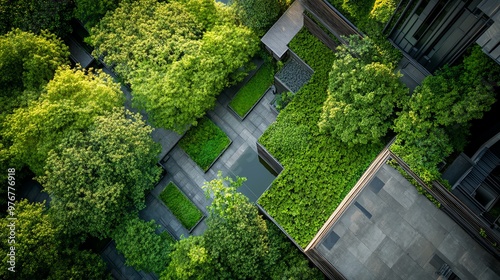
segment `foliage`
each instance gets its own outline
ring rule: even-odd
[[[439,178],[439,173],[437,169],[437,164],[454,151],[461,151],[464,146],[470,120],[481,118],[484,112],[488,110],[495,101],[495,96],[490,84],[486,83],[494,72],[499,73],[499,67],[485,56],[479,56],[476,50],[464,60],[462,64],[452,67],[445,67],[434,75],[427,77],[415,91],[407,104],[396,120],[394,130],[399,134],[391,149],[406,161],[414,171],[426,181],[430,181]],[[479,69],[479,65],[486,68]]]
[[[27,106],[28,101],[36,99],[47,82],[52,79],[57,68],[62,65],[67,64],[69,53],[68,48],[62,41],[58,39],[52,34],[43,31],[38,35],[16,29],[0,37],[0,86],[2,90],[0,94],[0,121],[7,113],[11,113],[13,109],[22,106]]]
[[[48,153],[45,176],[39,177],[40,181],[52,198],[50,211],[55,221],[63,227],[63,233],[70,235],[87,234],[100,238],[108,237],[114,228],[119,225],[127,213],[133,213],[145,207],[144,202],[145,191],[152,189],[161,171],[155,164],[160,150],[159,145],[153,142],[150,135],[152,128],[145,124],[140,115],[117,109],[102,116],[95,117],[92,126],[85,132],[76,132],[69,135],[53,150]]]
[[[208,170],[211,165],[226,148],[230,144],[230,140],[220,128],[209,119],[205,117],[200,120],[196,126],[191,127],[179,142],[179,145],[199,167],[206,171]]]
[[[237,188],[244,182],[244,178],[239,178],[235,181],[228,177],[223,178],[221,172],[218,172],[218,178],[206,183],[203,187],[208,195],[213,197],[212,203],[208,208],[210,215],[207,221],[208,228],[204,235],[205,241],[205,245],[212,259],[213,269],[219,279],[263,279],[265,259],[269,248],[266,223],[259,214],[257,208],[248,202],[248,198],[242,194],[237,192]]]
[[[204,115],[207,110],[213,108],[217,96],[223,88],[231,83],[231,74],[243,66],[258,49],[258,38],[247,28],[235,25],[229,18],[226,9],[209,0],[158,2],[154,0],[141,0],[133,2],[122,2],[116,10],[107,14],[97,26],[92,29],[91,42],[96,48],[95,55],[104,57],[105,64],[115,65],[115,70],[132,86],[134,97],[133,104],[146,110],[153,124],[180,132],[184,131],[188,125],[196,124],[196,120]]]
[[[237,16],[243,24],[262,35],[263,35],[267,28],[273,24],[279,16],[280,12],[280,1],[276,0],[230,0],[229,3],[234,10]]]
[[[320,131],[328,131],[334,136],[349,144],[363,144],[380,141],[392,125],[392,121],[395,116],[394,111],[398,103],[402,104],[406,98],[407,90],[398,79],[400,75],[395,74],[391,68],[383,64],[377,62],[366,64],[348,54],[334,61],[329,77],[328,96],[323,106],[323,110],[319,124]]]
[[[97,24],[100,20],[108,11],[112,11],[118,7],[118,4],[123,0],[74,0],[76,5],[75,10],[75,17],[80,20],[84,24],[87,29],[89,29]]]
[[[230,105],[237,114],[242,117],[246,115],[247,113],[261,97],[273,82],[273,65],[270,63],[264,63],[261,67],[249,81],[239,90],[231,101]]]
[[[154,124],[161,127],[172,128],[177,131],[184,131],[187,125],[195,125],[197,119],[203,116],[207,110],[213,108],[217,95],[227,86],[231,84],[230,76],[249,60],[252,55],[258,50],[257,38],[248,28],[228,25],[219,25],[205,33],[202,40],[198,41],[199,46],[194,54],[186,54],[179,60],[172,63],[165,71],[155,68],[150,68],[140,73],[138,77],[132,80],[132,88],[135,94],[135,104],[144,109],[149,113]]]
[[[5,0],[0,2],[0,30],[1,34],[8,32],[11,28],[19,28],[25,31],[31,31],[39,35],[43,29],[55,33],[58,37],[63,37],[72,31],[69,22],[73,15],[73,11],[74,5],[72,0],[21,0],[11,1]]]
[[[174,215],[177,217],[184,227],[188,229],[192,229],[202,217],[202,212],[183,194],[173,182],[170,182],[162,192],[160,195],[160,198]]]
[[[204,236],[191,236],[188,238],[182,239],[173,246],[173,250],[170,256],[171,260],[169,264],[163,272],[160,279],[165,280],[191,280],[195,279],[199,280],[212,279],[217,279],[213,273],[211,265],[211,256],[204,246]]]
[[[16,203],[15,208],[15,243],[8,244],[10,230],[8,226],[13,220],[8,220],[9,217],[1,219],[0,224],[5,230],[0,231],[0,235],[5,242],[1,242],[0,251],[4,257],[1,266],[0,276],[4,279],[72,279],[83,279],[83,275],[92,279],[105,279],[105,265],[99,256],[90,253],[85,251],[79,251],[75,248],[63,248],[59,234],[59,230],[51,221],[49,217],[45,212],[44,203],[30,203],[26,200],[22,200]],[[11,265],[7,262],[10,258],[8,255],[11,246],[15,246],[15,274],[6,269]]]
[[[146,222],[136,217],[131,217],[119,225],[112,235],[115,242],[117,250],[121,252],[125,257],[127,266],[132,266],[138,270],[160,274],[165,268],[169,261],[168,257],[171,245],[170,242],[155,232],[156,228],[159,227],[153,220]]]
[[[305,247],[356,182],[382,147],[381,144],[358,145],[353,149],[339,139],[320,133],[318,126],[323,104],[327,97],[328,73],[334,60],[334,54],[316,38],[304,29],[289,44],[290,48],[316,71],[311,79],[295,96],[292,102],[279,114],[276,122],[272,124],[259,140],[269,151],[285,168],[272,185],[258,201],[266,210],[300,245]]]
[[[7,116],[4,123],[4,137],[10,144],[10,152],[16,160],[29,166],[32,171],[39,176],[44,174],[45,161],[50,150],[54,148],[66,138],[73,131],[85,130],[92,122],[95,116],[101,115],[122,103],[123,98],[118,84],[114,83],[111,77],[100,71],[94,73],[76,69],[61,68],[56,71],[54,78],[48,84],[38,100],[32,102],[26,107],[19,108],[12,114]]]
[[[247,197],[236,191],[243,182],[245,178],[238,178],[234,181],[228,177],[224,178],[219,171],[218,178],[206,183],[203,188],[213,197],[213,201],[209,209],[208,228],[203,235],[182,240],[176,245],[171,255],[172,261],[162,275],[162,279],[285,279],[321,279],[321,272],[310,268],[307,261],[299,252],[274,225],[263,220],[255,206],[249,202]]]
[[[293,99],[294,95],[292,92],[282,92],[284,93],[278,94],[276,96],[276,102],[275,100],[276,108],[279,112],[280,111],[286,107]]]
[[[396,9],[397,4],[395,0],[375,0],[375,2],[371,11],[370,12],[370,17],[382,23],[387,23],[395,11]]]

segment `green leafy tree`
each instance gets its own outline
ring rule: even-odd
[[[153,129],[145,124],[140,115],[125,112],[121,109],[116,109],[111,112],[95,117],[92,126],[85,132],[77,132],[70,135],[48,154],[45,176],[39,178],[46,190],[52,196],[51,211],[55,221],[63,226],[63,232],[69,235],[83,235],[87,234],[100,238],[108,237],[115,227],[121,223],[127,213],[136,213],[144,207],[145,191],[150,190],[158,179],[161,171],[156,165],[157,157],[160,151],[159,145],[152,140],[150,134]]]
[[[73,16],[74,4],[72,0],[20,0],[10,1],[4,0],[0,2],[0,22],[3,23],[0,27],[0,33],[7,33],[11,28],[19,28],[25,31],[31,31],[39,35],[42,30],[48,30],[62,38],[72,31],[69,22]]]
[[[27,106],[28,100],[35,100],[41,92],[43,87],[52,79],[57,68],[62,65],[69,63],[68,59],[69,53],[68,48],[62,41],[58,39],[52,34],[46,32],[42,32],[38,35],[16,29],[4,35],[0,36],[0,86],[2,90],[0,93],[0,121],[7,113],[11,113],[13,109],[22,106]]]
[[[210,255],[204,245],[205,241],[203,236],[191,236],[188,238],[182,239],[173,246],[173,250],[170,256],[171,261],[164,271],[162,272],[160,280],[191,280],[195,279],[199,280],[210,279],[217,279],[212,270],[212,260]]]
[[[89,29],[97,24],[100,20],[108,11],[112,11],[118,7],[118,4],[123,0],[75,0],[75,17],[84,23],[85,27]]]
[[[253,30],[263,34],[269,26],[273,24],[279,16],[281,7],[280,1],[276,0],[231,0],[229,3],[234,10],[237,16],[243,24],[249,27]]]
[[[394,152],[403,158],[420,176],[429,181],[438,178],[437,164],[443,160],[454,151],[461,151],[465,145],[470,120],[481,118],[495,101],[495,94],[490,83],[499,75],[500,68],[483,54],[478,53],[476,48],[469,56],[465,58],[462,64],[452,67],[446,67],[425,79],[422,84],[417,88],[396,121],[394,129],[398,134],[397,140],[391,148]]]
[[[186,54],[179,60],[174,62],[164,71],[155,67],[146,68],[132,80],[132,86],[135,104],[147,111],[156,126],[172,129],[182,132],[189,125],[196,125],[196,120],[204,115],[207,110],[213,108],[217,95],[227,86],[231,84],[230,76],[242,66],[258,49],[258,38],[247,28],[229,25],[219,25],[205,33],[203,38],[199,43],[199,49],[193,54]]]
[[[136,217],[131,217],[117,227],[117,228],[112,235],[113,239],[116,243],[116,248],[126,257],[126,265],[132,266],[136,269],[159,274],[164,270],[168,263],[170,250],[171,245],[169,241],[163,238],[155,232],[156,228],[158,227],[154,221],[146,222]]]
[[[9,151],[16,161],[26,164],[37,175],[43,175],[45,162],[49,151],[54,148],[73,131],[85,130],[92,122],[95,116],[101,115],[115,107],[122,104],[123,97],[118,84],[112,81],[111,77],[100,71],[94,73],[81,70],[72,70],[68,68],[60,68],[56,73],[53,80],[48,83],[40,98],[27,106],[15,110],[13,114],[7,116],[4,125],[4,137],[10,144]]]
[[[87,277],[91,279],[103,279],[106,277],[105,270],[105,264],[99,256],[86,251],[80,251],[75,248],[67,248],[63,247],[58,227],[53,224],[50,218],[46,213],[44,203],[30,203],[26,200],[22,200],[16,203],[15,210],[15,243],[10,244],[8,243],[10,232],[9,224],[11,226],[13,220],[9,220],[9,216],[0,220],[1,225],[5,230],[0,231],[0,236],[6,242],[2,242],[0,246],[0,251],[4,257],[0,267],[1,268],[0,275],[3,279],[83,279]],[[15,274],[8,270],[11,251],[10,246],[15,247]]]
[[[91,29],[90,43],[95,47],[94,56],[103,56],[105,64],[114,65],[114,70],[123,78],[128,81],[139,68],[141,63],[161,67],[163,71],[165,66],[180,59],[185,53],[189,53],[196,48],[196,41],[202,38],[205,23],[200,22],[194,14],[190,13],[188,9],[178,2],[161,3],[155,0],[140,0],[138,1],[123,1],[116,10],[110,12],[100,21],[98,25]]]
[[[208,207],[210,216],[207,221],[208,228],[204,235],[205,241],[205,245],[209,252],[212,259],[212,268],[220,279],[264,279],[265,271],[263,270],[266,258],[269,248],[269,242],[267,234],[267,227],[265,222],[259,214],[257,208],[249,202],[247,197],[242,194],[237,192],[237,188],[243,183],[244,179],[239,177],[235,182],[230,177],[223,178],[219,171],[218,178],[206,183],[203,187],[207,193],[213,196],[213,203]]]
[[[372,9],[370,13],[370,17],[382,23],[387,23],[393,14],[396,8],[397,4],[395,0],[375,0],[375,2]]]
[[[398,79],[399,75],[394,73],[391,68],[378,62],[366,64],[348,54],[342,58],[334,61],[329,77],[328,96],[323,106],[323,110],[319,124],[320,130],[330,132],[333,136],[338,137],[344,142],[351,144],[364,144],[377,141],[386,134],[387,130],[392,126],[392,121],[395,116],[394,111],[398,103],[400,104],[404,101],[407,94],[407,90]]]

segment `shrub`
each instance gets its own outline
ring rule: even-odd
[[[207,118],[202,118],[196,126],[191,127],[181,140],[179,142],[180,147],[186,152],[193,161],[197,163],[199,167],[206,171],[208,170],[211,165],[226,148],[230,144],[230,140],[220,128]]]

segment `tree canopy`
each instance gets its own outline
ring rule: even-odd
[[[0,266],[1,270],[0,275],[3,279],[82,279],[86,277],[92,279],[105,279],[105,265],[99,256],[86,251],[80,251],[74,247],[64,248],[61,244],[58,227],[53,224],[50,218],[46,213],[44,203],[30,203],[26,200],[17,201],[15,211],[17,220],[15,222],[15,244],[8,244],[7,242],[10,232],[8,226],[12,221],[7,218],[1,218],[0,223],[5,230],[0,231],[0,235],[5,242],[0,243],[0,251],[4,257]],[[7,270],[10,265],[7,261],[9,258],[10,246],[15,246],[15,274]]]
[[[145,207],[144,203],[145,191],[152,189],[160,174],[161,170],[155,165],[160,147],[150,138],[151,128],[145,124],[140,115],[125,112],[121,109],[116,109],[111,112],[95,117],[87,132],[73,132],[53,150],[48,153],[45,176],[39,177],[40,181],[52,198],[50,211],[56,222],[64,226],[63,232],[70,235],[87,234],[100,238],[108,237],[114,228],[122,222],[126,214],[135,213]]]
[[[208,227],[203,235],[182,240],[174,246],[173,251],[170,255],[171,261],[162,275],[161,279],[283,279],[283,276],[288,276],[292,279],[320,279],[322,274],[318,270],[309,268],[307,261],[282,234],[277,228],[269,229],[270,225],[260,216],[256,207],[249,202],[247,197],[236,191],[245,179],[239,178],[235,181],[227,177],[223,178],[219,171],[218,178],[206,183],[204,187],[208,195],[213,196],[213,201],[209,209]]]
[[[264,34],[266,28],[267,28],[273,24],[279,16],[281,7],[280,1],[276,0],[231,0],[229,3],[234,10],[237,16],[242,23],[260,34]]]
[[[141,1],[122,2],[116,10],[107,14],[91,32],[90,42],[96,47],[95,54],[103,57],[106,63],[114,66],[117,73],[131,85],[133,92],[133,104],[147,112],[154,125],[183,132],[188,125],[196,124],[196,119],[204,115],[206,111],[215,105],[215,98],[231,81],[230,75],[242,67],[258,49],[258,38],[247,28],[236,24],[227,8],[210,0],[158,2],[154,0],[139,0]]]
[[[14,28],[19,28],[25,31],[31,31],[39,35],[44,30],[48,30],[62,38],[71,31],[69,22],[73,15],[74,4],[72,0],[23,0],[9,1],[5,0],[0,2],[0,33],[5,33]]]
[[[54,78],[46,86],[44,91],[38,100],[32,102],[26,107],[19,108],[6,117],[4,133],[5,139],[11,144],[9,148],[11,154],[17,161],[27,165],[37,175],[43,175],[45,162],[49,151],[54,148],[66,138],[71,132],[85,130],[92,122],[94,117],[102,114],[122,104],[123,97],[118,84],[112,81],[112,78],[103,72],[97,71],[95,73],[77,69],[61,68],[56,71]]]
[[[57,68],[64,64],[68,64],[69,51],[62,41],[58,39],[52,34],[43,31],[38,35],[16,29],[0,37],[0,86],[2,90],[0,93],[0,121],[7,113],[11,113],[13,109],[22,106],[27,106],[29,100],[36,100],[41,92],[43,87],[52,79]]]
[[[112,11],[119,6],[117,5],[123,0],[74,0],[75,4],[75,17],[79,19],[85,26],[85,27],[89,29],[96,25],[105,14],[109,11]]]
[[[495,102],[495,94],[490,83],[495,80],[494,76],[500,77],[499,67],[484,54],[479,48],[475,48],[470,55],[465,58],[462,64],[451,67],[446,67],[425,79],[420,86],[416,88],[413,94],[396,120],[394,129],[398,134],[397,139],[391,149],[400,156],[423,178],[429,180],[437,178],[437,164],[454,151],[461,151],[465,145],[470,120],[482,117],[484,112],[489,110],[490,106]]]
[[[328,95],[324,104],[319,124],[320,130],[329,132],[334,136],[349,144],[363,144],[380,141],[392,125],[392,121],[396,117],[394,112],[397,107],[401,107],[407,97],[408,90],[399,80],[400,74],[395,74],[391,64],[385,64],[386,57],[368,38],[361,40],[357,37],[352,37],[347,39],[350,43],[349,47],[339,47],[329,75]]]
[[[126,265],[132,266],[136,269],[159,274],[164,270],[168,263],[171,243],[155,232],[158,226],[154,221],[146,222],[136,217],[132,217],[127,219],[121,224],[117,228],[112,234],[113,239],[116,243],[116,248],[126,257]]]

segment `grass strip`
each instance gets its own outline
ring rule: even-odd
[[[273,67],[271,63],[267,62],[266,61],[251,79],[239,90],[231,101],[230,106],[239,116],[244,117],[265,92],[269,86],[273,83]]]
[[[170,182],[162,192],[160,195],[160,198],[170,210],[179,220],[185,228],[189,230],[196,225],[196,224],[202,217],[202,212],[183,194],[173,182]]]

